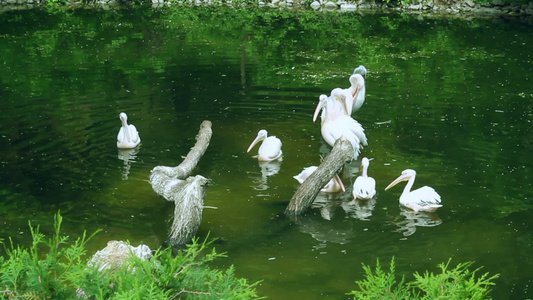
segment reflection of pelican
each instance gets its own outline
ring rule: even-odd
[[[267,190],[268,188],[268,177],[276,174],[280,171],[281,163],[278,159],[278,161],[264,162],[266,161],[259,161],[258,163],[261,170],[261,177],[257,178],[258,179],[253,181],[258,184],[254,187],[254,189],[259,190]]]
[[[333,178],[321,189],[321,192],[330,193],[334,193],[338,192],[342,190],[344,193],[345,189],[345,188],[338,174],[335,174]],[[295,176],[292,176],[301,184],[319,167],[315,166],[310,166],[312,167],[308,167],[304,168],[302,172]]]
[[[433,212],[440,207],[441,199],[440,195],[432,188],[427,186],[422,187],[413,191],[410,191],[414,183],[416,175],[416,171],[411,169],[405,169],[399,177],[389,184],[385,189],[385,191],[402,181],[408,181],[401,195],[399,200],[400,204],[413,210],[416,212],[421,211]]]
[[[360,124],[349,116],[345,114],[345,108],[343,109],[344,94],[342,96],[342,89],[338,88],[332,90],[330,97],[320,97],[319,102],[315,110],[313,118],[313,122],[315,122],[321,109],[325,109],[323,114],[324,118],[321,124],[321,133],[325,141],[331,146],[333,146],[336,140],[343,137],[351,143],[354,150],[354,159],[356,159],[359,153],[361,145],[367,146],[367,139],[364,130]]]
[[[130,170],[132,161],[133,162],[135,162],[136,156],[139,150],[139,148],[135,148],[133,149],[118,149],[118,158],[124,161],[122,175],[122,179],[127,181]]]
[[[121,127],[117,136],[117,147],[121,149],[128,149],[135,148],[141,141],[140,137],[137,130],[135,126],[131,124],[129,126],[127,123],[127,115],[122,111],[119,116],[119,117],[122,122],[122,127]]]
[[[366,68],[362,65],[355,69],[353,74],[350,76],[349,81],[351,85],[349,88],[343,90],[345,97],[347,114],[350,115],[354,112],[360,109],[364,103],[365,99],[366,90],[365,85],[365,80],[363,76],[365,76],[367,72]]]
[[[252,142],[247,151],[248,153],[258,142],[263,141],[263,142],[259,148],[258,153],[258,157],[259,161],[271,161],[281,159],[282,153],[281,147],[282,145],[281,140],[274,136],[267,137],[267,131],[263,129],[259,131],[257,136],[253,142]]]
[[[350,201],[346,201],[342,203],[342,207],[349,217],[365,221],[369,221],[368,217],[372,216],[373,211],[377,200],[373,198],[369,200],[357,200],[357,199]]]
[[[405,209],[402,208],[400,214],[406,219],[397,221],[393,223],[399,227],[395,232],[400,232],[406,237],[411,235],[415,233],[418,227],[433,227],[442,224],[442,220],[433,214],[431,214],[424,212],[415,212],[411,210]]]
[[[361,176],[357,177],[354,183],[352,192],[355,199],[360,199],[367,200],[372,198],[376,193],[375,187],[376,183],[374,178],[368,177],[367,172],[369,165],[369,158],[364,157],[361,162],[362,172]]]

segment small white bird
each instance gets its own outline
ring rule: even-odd
[[[128,149],[135,148],[141,141],[139,134],[135,126],[131,124],[129,126],[127,123],[127,115],[122,111],[119,116],[122,123],[122,126],[119,131],[117,137],[117,147],[121,149]]]
[[[274,136],[267,137],[269,136],[266,130],[263,129],[259,131],[257,136],[253,142],[252,142],[247,151],[248,152],[258,143],[263,140],[263,142],[259,148],[258,153],[258,161],[268,161],[281,160],[282,154],[282,149],[281,151],[282,144],[280,139]]]
[[[411,169],[405,169],[399,177],[389,184],[385,189],[385,191],[402,181],[408,181],[399,199],[400,204],[416,212],[421,211],[432,212],[436,210],[441,206],[442,208],[440,195],[432,188],[427,186],[422,187],[413,191],[411,189],[414,183],[416,175],[416,171]]]
[[[338,175],[339,174],[335,174],[333,178],[321,189],[321,192],[328,193],[334,193],[338,192],[342,190],[344,193],[345,189],[343,182]],[[295,179],[301,184],[319,167],[316,166],[311,166],[303,169],[303,171],[297,175],[292,177]]]
[[[375,196],[376,192],[375,188],[376,182],[374,178],[368,176],[367,173],[369,165],[369,159],[363,156],[361,163],[362,172],[361,176],[357,177],[354,183],[352,193],[355,199],[369,200]]]

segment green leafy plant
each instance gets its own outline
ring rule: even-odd
[[[235,278],[233,266],[225,271],[210,269],[207,264],[215,259],[225,256],[213,250],[205,255],[209,242],[199,243],[196,239],[184,250],[174,255],[171,248],[157,250],[151,259],[143,260],[135,256],[128,259],[127,263],[117,268],[99,271],[97,266],[88,266],[85,259],[86,254],[85,245],[98,231],[89,237],[85,233],[73,242],[68,237],[59,235],[62,218],[58,212],[54,219],[54,234],[48,241],[38,228],[30,226],[33,242],[29,249],[14,245],[10,238],[10,247],[6,247],[7,258],[0,257],[0,299],[72,299],[76,298],[91,299],[241,299],[258,299],[255,289],[257,283],[251,284],[244,279]]]
[[[378,260],[374,271],[368,266],[363,264],[366,278],[356,282],[360,289],[356,291],[352,291],[347,295],[353,295],[355,299],[363,299],[365,300],[376,299],[486,299],[490,291],[490,286],[494,285],[493,281],[500,276],[498,274],[490,276],[487,272],[478,277],[477,274],[481,268],[470,271],[473,262],[460,263],[454,269],[449,269],[450,259],[446,264],[442,263],[438,265],[442,273],[434,274],[427,271],[422,275],[418,273],[414,273],[414,280],[410,282],[406,282],[403,275],[398,283],[396,279],[394,257],[390,264],[389,273],[383,270]]]

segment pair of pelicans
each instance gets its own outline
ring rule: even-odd
[[[366,136],[361,125],[351,117],[352,113],[360,109],[364,102],[366,93],[364,76],[368,72],[364,66],[358,66],[349,79],[350,87],[345,89],[337,88],[332,90],[330,96],[321,95],[313,116],[314,123],[321,111],[321,133],[323,138],[332,147],[336,140],[343,137],[350,142],[354,150],[354,160],[358,157],[361,147],[368,145]],[[442,206],[440,195],[432,188],[427,186],[411,191],[416,175],[416,170],[407,169],[384,189],[387,190],[403,181],[408,181],[399,200],[400,204],[417,212],[421,211],[432,212]],[[282,156],[281,142],[276,136],[268,136],[267,130],[262,129],[246,151],[249,152],[259,141],[264,141],[259,148],[258,157],[260,161],[269,161],[280,160]],[[374,178],[368,176],[369,159],[365,157],[361,161],[362,174],[355,179],[352,192],[354,199],[368,200],[374,197],[376,193],[375,187],[376,183]],[[327,193],[345,191],[344,185],[337,174],[320,190]],[[299,183],[303,183],[318,167],[312,166],[303,169],[301,173],[294,177]]]

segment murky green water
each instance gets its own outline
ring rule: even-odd
[[[62,210],[65,234],[75,237],[85,230],[105,229],[90,244],[91,249],[101,249],[109,240],[118,239],[159,247],[166,239],[174,207],[156,195],[147,181],[151,169],[158,165],[177,165],[193,145],[200,123],[207,118],[213,122],[213,139],[196,172],[212,180],[204,203],[219,209],[206,208],[198,235],[222,238],[216,249],[229,255],[216,266],[236,265],[237,275],[260,281],[259,292],[270,299],[344,299],[363,275],[361,263],[373,265],[378,257],[385,263],[394,255],[401,275],[428,270],[437,272],[436,264],[452,259],[452,263],[474,261],[487,272],[501,274],[492,294],[495,299],[524,299],[533,297],[533,233],[532,168],[533,38],[531,26],[504,21],[420,18],[415,16],[371,15],[265,10],[237,10],[181,7],[174,9],[75,10],[64,13],[35,10],[0,13],[0,238],[11,236],[19,243],[29,242],[28,219],[50,232],[54,212]],[[361,208],[348,205],[350,193],[319,198],[314,208],[295,220],[282,214],[298,184],[293,178],[305,166],[316,165],[328,148],[320,134],[319,124],[310,121],[319,95],[337,87],[348,87],[348,75],[359,63],[367,66],[367,101],[355,117],[364,127],[370,142],[361,155],[373,158],[369,172],[379,186],[376,200]],[[403,185],[386,192],[382,189],[408,167],[418,170],[416,186],[431,185],[442,195],[443,207],[434,215],[412,214],[397,206]],[[284,161],[276,166],[262,166],[245,151],[261,128],[283,140]],[[135,153],[118,152],[115,145],[122,110],[141,133],[142,145]],[[358,160],[346,166],[342,178],[349,187],[357,175]]]

